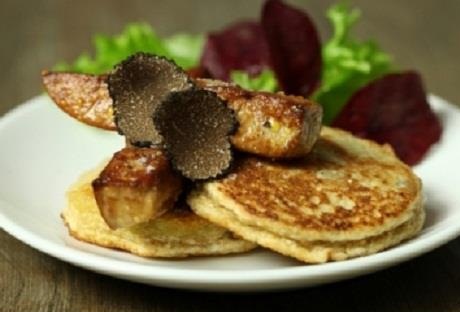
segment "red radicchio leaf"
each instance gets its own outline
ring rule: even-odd
[[[441,124],[427,102],[426,95],[420,75],[412,71],[389,74],[372,82],[359,90],[354,94],[333,123],[334,126],[347,130],[358,136],[374,140],[379,143],[387,143],[391,145],[400,159],[410,165],[418,163],[429,149],[431,145],[435,143],[440,139],[442,131]]]
[[[247,72],[251,75],[258,75],[264,68],[269,67],[270,60],[268,47],[262,29],[259,23],[251,21],[245,21],[234,24],[222,31],[209,34],[206,42],[201,60],[201,66],[209,72],[213,78],[224,80],[229,80],[231,70],[243,70]]]
[[[272,67],[282,88],[286,93],[307,96],[313,92],[319,83],[321,75],[321,69],[322,61],[320,40],[316,28],[308,15],[304,12],[285,4],[279,0],[268,0],[263,7],[261,21],[269,47]]]

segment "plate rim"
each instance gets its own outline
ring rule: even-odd
[[[342,273],[346,275],[343,279],[379,270],[408,260],[430,251],[444,244],[460,235],[460,214],[443,223],[450,225],[440,229],[421,240],[411,240],[390,249],[371,255],[343,261],[312,265],[307,264],[291,267],[285,267],[270,269],[252,269],[237,271],[212,269],[163,267],[150,263],[138,263],[111,258],[52,241],[23,227],[7,217],[4,213],[6,206],[15,207],[0,198],[0,227],[12,236],[33,248],[53,257],[74,265],[113,276],[134,280],[142,280],[146,283],[162,282],[178,282],[200,284],[228,285],[237,283],[260,284],[268,282],[292,282],[331,276]],[[40,102],[48,96],[40,95],[30,99],[4,114],[0,119],[0,132],[17,118],[39,107]],[[459,110],[456,106],[438,96],[430,94],[429,101],[437,102],[449,109]],[[315,281],[314,286],[322,283]],[[184,283],[184,288],[197,288],[195,287],[187,287]],[[293,286],[281,287],[276,288],[290,288]],[[341,278],[334,278],[335,282]]]

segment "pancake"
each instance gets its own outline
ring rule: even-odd
[[[178,204],[171,210],[154,220],[128,227],[115,230],[110,229],[101,216],[94,197],[91,182],[98,176],[100,169],[89,172],[81,176],[77,182],[71,186],[67,193],[67,206],[62,213],[62,217],[71,235],[77,239],[101,246],[124,250],[145,257],[151,257],[176,258],[201,255],[218,255],[243,252],[253,249],[256,245],[239,238],[226,229],[211,223],[197,216],[184,204]]]
[[[210,221],[227,228],[247,240],[308,263],[319,263],[371,254],[395,245],[415,235],[422,228],[425,217],[421,196],[421,182],[406,165],[399,161],[389,146],[382,146],[370,141],[357,138],[344,131],[323,127],[320,138],[309,156],[294,161],[274,162],[267,159],[249,157],[240,159],[234,171],[225,178],[200,184],[188,197],[188,202],[194,212]]]

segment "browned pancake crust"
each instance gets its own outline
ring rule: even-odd
[[[322,136],[309,156],[295,161],[277,162],[256,158],[243,158],[230,175],[219,181],[205,183],[201,190],[214,201],[232,210],[239,220],[246,224],[270,229],[280,235],[302,241],[321,240],[335,241],[365,238],[370,235],[376,235],[395,227],[412,217],[415,203],[419,201],[421,184],[409,168],[397,159],[389,147],[383,147],[372,142],[358,139],[343,131],[324,128]]]
[[[201,216],[210,220],[237,233],[246,239],[285,255],[289,256],[308,263],[322,263],[328,261],[337,261],[375,253],[395,245],[416,235],[422,227],[425,219],[425,213],[420,201],[415,203],[415,208],[413,216],[405,222],[388,231],[358,240],[334,241],[327,241],[323,240],[313,241],[300,241],[284,236],[277,235],[271,228],[264,228],[240,222],[233,212],[225,207],[205,196],[191,196],[189,200],[194,209],[199,212]]]

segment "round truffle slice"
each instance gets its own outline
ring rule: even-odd
[[[108,77],[108,84],[110,96],[112,97],[115,117],[115,121],[118,131],[126,136],[129,142],[137,146],[148,146],[162,143],[162,138],[158,133],[154,125],[151,117],[156,108],[171,91],[178,91],[187,89],[193,86],[192,82],[184,71],[173,63],[165,58],[143,53],[137,53],[127,59],[116,66],[114,70]]]
[[[234,131],[237,123],[232,110],[228,108],[225,102],[218,98],[215,93],[203,90],[192,89],[184,91],[172,93],[160,104],[153,117],[158,130],[163,137],[166,148],[171,158],[173,166],[184,176],[192,180],[201,180],[218,177],[223,174],[230,168],[232,161],[232,152],[229,137]]]

